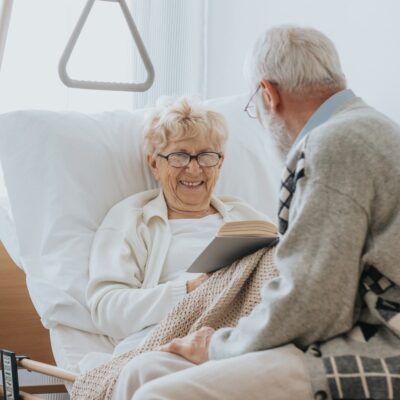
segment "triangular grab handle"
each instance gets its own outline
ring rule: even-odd
[[[149,89],[153,84],[155,75],[153,66],[144,44],[134,21],[125,1],[126,0],[98,0],[101,1],[109,1],[119,3],[128,26],[138,50],[147,72],[147,78],[144,82],[140,83],[108,82],[77,80],[70,78],[67,72],[66,67],[84,25],[96,0],[88,0],[67,44],[65,49],[61,57],[58,70],[61,81],[68,87],[75,88],[99,90],[126,91],[139,92],[143,92]]]

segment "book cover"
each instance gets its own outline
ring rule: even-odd
[[[264,247],[271,247],[277,244],[279,240],[277,234],[268,236],[253,236],[236,234],[238,235],[226,236],[216,236],[191,265],[187,271],[188,272],[202,273],[213,272],[221,268],[228,266],[234,262]]]

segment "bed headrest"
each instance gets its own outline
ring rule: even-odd
[[[144,109],[131,112],[121,111],[86,114],[71,112],[25,111],[12,112],[0,116],[0,157],[20,247],[20,258],[27,275],[27,281],[33,302],[45,326],[50,327],[58,323],[84,330],[97,333],[85,304],[85,291],[87,283],[88,259],[93,236],[108,210],[119,201],[133,193],[157,187],[149,171],[141,149]],[[234,195],[242,198],[274,219],[277,205],[280,166],[265,133],[255,120],[249,119],[242,109],[247,99],[242,96],[207,101],[209,105],[225,115],[230,129],[230,135],[220,179],[216,188],[216,193]]]

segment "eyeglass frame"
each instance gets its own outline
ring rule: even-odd
[[[166,155],[164,155],[160,153],[157,154],[157,157],[160,157],[166,159],[169,165],[174,168],[185,168],[191,163],[192,159],[195,159],[198,165],[202,168],[211,168],[217,166],[221,159],[223,157],[221,153],[216,152],[212,151],[207,151],[199,153],[195,155],[192,155],[188,153],[181,151],[177,152],[173,152]],[[211,154],[209,153],[218,155],[218,160],[216,164],[214,165],[205,166],[200,164],[198,160],[198,157],[203,154]],[[182,166],[175,166],[171,165],[169,161],[169,157],[175,154],[184,154],[188,156],[189,156],[187,164]]]
[[[250,111],[249,112],[251,104],[253,104],[256,112],[257,112],[257,108],[255,103],[253,101],[254,98],[257,94],[261,87],[261,85],[259,85],[256,90],[251,96],[249,100],[244,109],[244,110],[250,118],[255,119],[257,118],[257,113],[256,115],[252,115]]]

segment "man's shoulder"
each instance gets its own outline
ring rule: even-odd
[[[322,157],[327,154],[331,157],[339,158],[348,156],[359,152],[379,151],[379,147],[385,148],[390,144],[400,149],[400,128],[396,123],[386,116],[372,107],[369,106],[357,97],[350,105],[341,109],[327,121],[310,132],[307,138],[306,144],[307,152],[311,155],[315,154]]]

